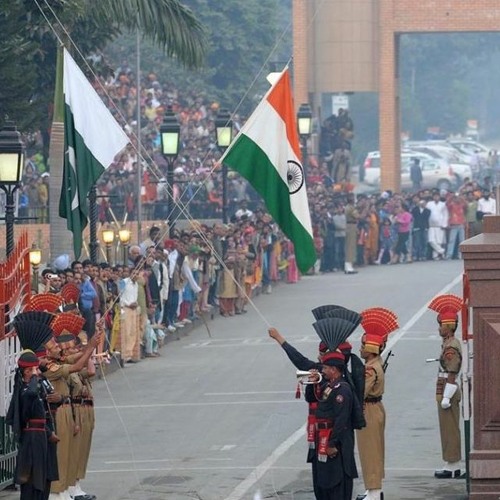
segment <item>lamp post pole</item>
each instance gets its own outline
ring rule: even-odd
[[[6,236],[6,256],[9,257],[12,253],[14,249],[14,233],[15,211],[15,201],[14,192],[18,189],[19,185],[6,185],[8,186],[1,185],[2,190],[6,193],[5,214]]]
[[[167,164],[167,173],[166,177],[167,183],[166,190],[167,188],[167,217],[169,232],[169,237],[172,237],[173,229],[173,225],[174,217],[173,219],[174,203],[173,193],[174,173],[174,165],[175,159],[170,156],[165,156]]]
[[[297,115],[297,123],[298,131],[300,138],[302,159],[304,174],[307,170],[308,154],[307,143],[312,131],[312,112],[310,107],[308,103],[300,105]]]
[[[232,121],[231,116],[228,110],[221,108],[218,113],[215,122],[216,139],[217,145],[222,154],[227,150],[232,141]],[[222,220],[225,225],[228,221],[228,187],[227,183],[228,179],[228,168],[222,161]]]
[[[6,254],[8,258],[11,255],[14,249],[15,200],[14,196],[15,192],[20,186],[24,161],[24,145],[15,125],[11,122],[7,122],[4,127],[0,132],[0,187],[6,194],[5,214],[6,234]]]
[[[174,172],[174,162],[178,155],[180,146],[180,126],[171,106],[168,106],[162,125],[160,127],[160,131],[162,154],[167,163],[167,217],[169,228],[169,236],[172,237],[174,218],[173,220],[174,203],[173,194]]]

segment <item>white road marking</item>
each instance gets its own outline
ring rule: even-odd
[[[247,395],[251,395],[274,394],[295,394],[295,391],[286,390],[288,391],[253,391],[241,392],[220,392],[208,393],[204,393],[203,396],[230,396]]]
[[[197,402],[189,403],[163,403],[144,405],[145,404],[129,405],[97,406],[94,408],[97,410],[122,409],[137,409],[141,410],[151,408],[178,407],[192,407],[230,405],[242,405],[249,404],[253,405],[266,404],[296,404],[302,400],[291,399],[289,400],[280,400],[258,401],[229,401],[213,402],[195,403]]]
[[[150,463],[174,462],[181,462],[185,459],[179,458],[172,459],[158,459],[136,460],[110,461],[105,461],[104,463],[109,465],[116,464],[127,464]],[[230,458],[207,458],[203,458],[198,460],[207,461],[214,461],[219,462],[223,461],[227,462],[233,460]]]
[[[255,465],[241,466],[223,466],[219,467],[215,466],[209,467],[197,467],[175,466],[170,467],[147,468],[109,469],[88,470],[87,473],[93,474],[122,473],[153,472],[157,472],[172,471],[176,470],[181,471],[214,471],[237,470],[244,470],[253,469]],[[412,468],[396,468],[386,467],[385,471],[404,472],[413,472],[417,471],[426,473],[436,469],[426,468],[420,468],[416,467]],[[282,470],[305,471],[310,470],[310,466],[271,466],[266,470]],[[107,463],[116,463],[114,462],[104,462]],[[131,462],[123,462],[126,463],[133,463]]]
[[[240,483],[236,487],[225,500],[241,500],[246,493],[268,472],[275,462],[303,437],[305,430],[305,426],[303,426],[296,431],[280,445],[259,465]],[[390,336],[385,351],[391,350],[394,346],[415,324],[427,311],[428,300],[410,319],[398,332]],[[435,295],[444,294],[456,286],[462,279],[462,274],[460,274]]]

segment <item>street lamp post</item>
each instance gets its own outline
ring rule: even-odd
[[[29,254],[29,258],[32,269],[33,274],[32,289],[35,293],[38,293],[39,280],[39,276],[38,272],[41,261],[41,250],[37,247],[35,243],[33,243]]]
[[[297,125],[299,134],[301,141],[302,159],[304,174],[307,169],[307,155],[308,157],[307,144],[308,140],[311,135],[312,131],[312,112],[309,104],[305,103],[300,105],[297,115]]]
[[[5,126],[0,132],[0,187],[6,194],[5,214],[6,234],[6,254],[8,258],[11,255],[14,249],[15,200],[14,196],[15,192],[20,186],[24,162],[24,145],[15,125],[11,122],[6,122]]]
[[[173,200],[174,164],[179,152],[180,142],[180,126],[171,106],[168,106],[162,125],[160,127],[162,154],[167,163],[167,217],[169,228],[169,235],[172,236],[173,226],[173,216],[174,204]]]
[[[120,242],[121,242],[123,249],[123,265],[125,266],[127,265],[128,257],[128,248],[131,236],[130,230],[129,230],[125,228],[121,228],[118,233]]]
[[[111,252],[112,246],[114,239],[115,236],[114,231],[112,228],[107,228],[102,231],[102,239],[105,244],[106,252],[106,260],[108,264],[111,264]]]
[[[231,116],[228,110],[221,108],[218,113],[215,121],[216,141],[219,149],[223,154],[232,142],[233,126]],[[225,225],[228,221],[227,181],[228,173],[227,165],[222,162],[222,216],[223,222]]]

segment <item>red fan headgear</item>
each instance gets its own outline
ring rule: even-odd
[[[463,305],[463,300],[455,294],[445,294],[435,297],[429,304],[428,308],[434,311],[438,312],[437,321],[438,319],[439,324],[448,324],[452,325],[456,328],[458,324],[458,314],[461,310]]]
[[[364,310],[361,314],[362,318],[361,325],[365,332],[362,340],[365,351],[376,354],[380,354],[384,348],[389,334],[399,328],[397,315],[388,309],[379,307],[375,307]]]
[[[44,293],[40,294],[33,295],[24,310],[27,311],[44,311],[52,313],[56,312],[62,305],[64,301],[62,297],[58,295],[51,293]]]
[[[76,336],[80,333],[85,323],[85,319],[83,317],[70,313],[59,313],[54,319],[51,324],[51,327],[56,337],[60,336],[64,332],[69,333]]]
[[[69,303],[77,304],[79,299],[80,293],[79,287],[73,283],[66,283],[61,289],[60,294],[66,304],[71,304]]]

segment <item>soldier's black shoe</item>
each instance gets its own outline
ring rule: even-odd
[[[439,479],[443,479],[460,478],[461,474],[460,468],[453,471],[442,469],[444,470],[436,470],[434,474],[434,477]]]
[[[94,495],[90,494],[86,494],[84,495],[80,495],[73,497],[73,500],[96,500],[97,497]]]

